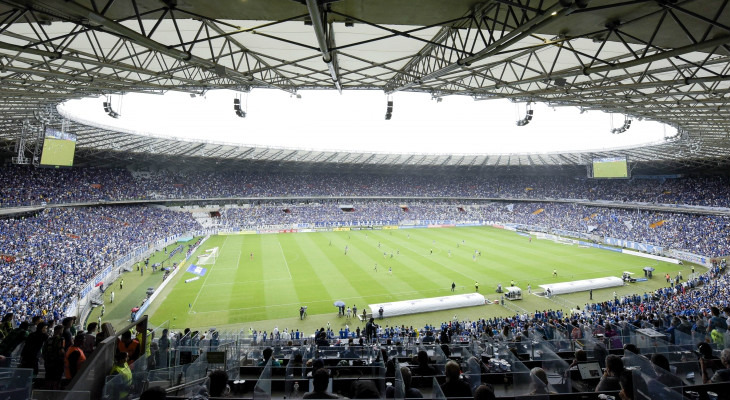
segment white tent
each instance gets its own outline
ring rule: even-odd
[[[379,309],[383,307],[383,316],[386,317],[444,310],[449,309],[475,306],[484,305],[486,300],[484,296],[478,293],[468,294],[410,300],[393,302],[371,304],[367,305],[375,318],[379,317]]]
[[[539,285],[545,292],[549,288],[552,295],[564,294],[582,291],[587,291],[593,289],[609,288],[610,287],[622,286],[624,283],[622,279],[618,277],[606,277],[602,278],[599,278],[551,284]]]

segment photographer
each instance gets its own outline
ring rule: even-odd
[[[374,323],[374,319],[372,316],[366,324],[365,329],[365,335],[367,339],[368,343],[372,342],[372,338],[375,337],[377,340],[377,333],[378,325]]]

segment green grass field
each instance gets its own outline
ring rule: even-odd
[[[362,231],[284,234],[212,236],[196,254],[218,246],[220,253],[215,265],[206,265],[207,273],[198,280],[188,283],[183,281],[196,275],[181,270],[149,312],[152,323],[158,325],[169,320],[173,328],[185,327],[264,326],[270,328],[274,323],[318,326],[337,316],[333,301],[342,300],[361,309],[369,303],[449,295],[452,281],[457,285],[456,293],[474,292],[474,282],[479,282],[481,293],[492,299],[499,299],[495,291],[497,284],[508,285],[513,278],[523,290],[526,299],[514,303],[527,310],[563,308],[559,304],[541,297],[526,295],[528,282],[535,292],[539,284],[618,275],[627,270],[643,277],[641,268],[650,265],[656,268],[655,279],[618,288],[593,291],[595,300],[612,297],[614,289],[620,294],[643,292],[667,284],[661,277],[668,271],[673,277],[681,269],[685,277],[689,275],[688,266],[679,266],[602,250],[559,244],[544,240],[529,240],[510,231],[484,227]],[[470,318],[509,315],[510,311],[500,306],[491,305],[455,311],[461,316]],[[390,323],[416,324],[431,318],[448,318],[454,311],[392,318]],[[559,296],[566,301],[582,305],[589,300],[586,292]],[[298,320],[299,305],[307,305],[311,322]],[[552,276],[553,268],[558,270],[558,278]],[[474,259],[475,249],[483,254]]]

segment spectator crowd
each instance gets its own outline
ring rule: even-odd
[[[230,171],[144,172],[132,172],[122,169],[77,168],[69,169],[40,169],[24,166],[8,166],[0,168],[0,207],[103,201],[205,198],[307,196],[392,196],[526,199],[569,199],[676,204],[730,208],[730,182],[727,177],[718,176],[616,180],[602,180],[556,176],[411,175],[268,173]]]
[[[158,208],[134,206],[107,206],[103,207],[51,208],[43,210],[35,216],[0,219],[0,277],[0,313],[14,313],[18,320],[24,320],[39,314],[48,320],[60,320],[80,289],[103,268],[134,249],[168,237],[199,229],[199,224],[187,213],[170,211]]]

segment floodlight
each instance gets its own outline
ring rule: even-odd
[[[103,106],[105,113],[106,113],[111,117],[116,119],[120,117],[120,114],[116,112],[112,109],[112,106],[111,97],[107,97],[106,101],[103,102]]]
[[[234,110],[236,115],[241,118],[245,118],[247,114],[245,110],[241,107],[241,100],[239,97],[235,97],[233,102],[234,104]]]
[[[614,134],[620,134],[626,132],[631,126],[632,120],[627,117],[626,118],[622,126],[618,128],[615,128],[611,129],[611,133]]]
[[[530,123],[531,120],[533,119],[534,111],[531,107],[531,103],[528,102],[526,106],[526,112],[525,117],[517,121],[516,120],[516,125],[519,126],[524,126]]]

